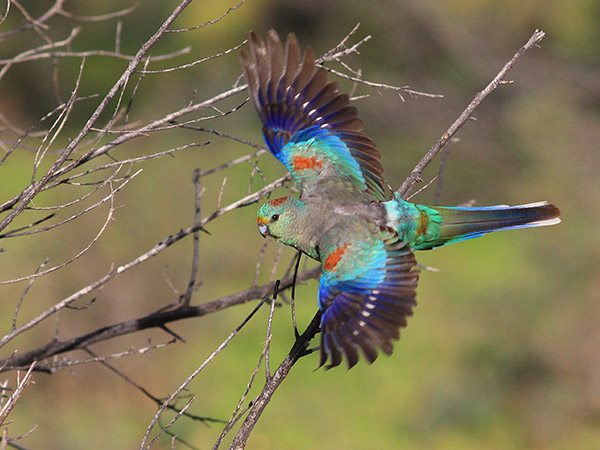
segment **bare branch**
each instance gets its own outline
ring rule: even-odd
[[[321,317],[321,313],[319,310],[305,331],[296,341],[288,354],[270,379],[267,379],[265,384],[261,393],[252,403],[252,407],[230,446],[230,450],[239,450],[244,449],[251,432],[277,389],[285,379],[293,366],[299,358],[307,354],[307,349],[312,339],[319,330]]]
[[[219,299],[194,306],[187,306],[183,304],[174,309],[168,309],[162,308],[143,317],[107,326],[81,336],[63,341],[55,340],[37,349],[24,353],[12,356],[4,360],[0,360],[0,372],[25,367],[33,361],[38,361],[73,350],[85,348],[93,344],[117,337],[151,328],[162,328],[165,324],[184,319],[203,316],[214,313],[233,306],[240,305],[259,298],[263,298],[273,291],[275,283],[271,282],[260,286],[254,286],[240,292],[223,297]],[[297,282],[303,282],[320,276],[320,266],[297,275]],[[25,330],[18,329],[4,337],[0,343],[3,345]],[[281,280],[280,291],[292,287],[293,277]],[[36,323],[43,319],[36,318]]]
[[[244,320],[222,343],[217,349],[213,351],[205,361],[186,379],[182,385],[169,396],[155,415],[147,429],[146,433],[144,436],[140,449],[145,450],[151,447],[154,442],[162,433],[160,433],[148,444],[149,435],[156,424],[159,418],[168,406],[187,386],[228,344],[237,334],[246,323],[252,318],[266,300],[266,296]]]
[[[494,78],[482,91],[478,92],[468,106],[442,136],[428,151],[405,180],[396,192],[399,196],[404,197],[410,188],[415,184],[420,181],[420,177],[424,169],[441,150],[454,135],[469,119],[472,115],[474,111],[485,98],[499,86],[503,84],[503,79],[521,57],[530,49],[535,46],[545,37],[544,31],[536,30],[524,46],[519,49],[515,54],[503,67]]]
[[[12,330],[15,330],[17,327],[17,317],[24,299],[28,292],[31,287],[35,281],[35,278],[32,278],[27,285],[22,294],[15,308],[13,315],[12,326]],[[40,266],[36,269],[36,273],[39,273],[48,262],[48,258],[46,258]]]
[[[249,407],[240,412],[241,408],[247,397],[262,364],[263,360],[265,360],[265,365],[268,369],[268,354],[272,337],[271,330],[272,320],[276,299],[275,294],[271,301],[271,307],[269,317],[267,332],[267,337],[265,345],[256,365],[254,370],[251,375],[249,381],[232,414],[230,419],[226,424],[222,432],[213,447],[213,450],[217,450],[224,438],[233,427],[246,412]],[[276,294],[279,290],[279,283],[276,283],[274,289]],[[267,369],[267,379],[269,379],[270,375]]]
[[[322,67],[326,70],[336,75],[349,80],[372,87],[376,88],[380,88],[394,91],[398,93],[404,93],[416,96],[420,96],[434,98],[441,98],[444,96],[440,94],[432,94],[414,90],[409,88],[408,86],[395,86],[379,83],[372,82],[353,76],[348,75],[323,65],[319,65],[319,67]]]
[[[111,185],[111,193],[95,204],[81,211],[58,224],[45,228],[47,230],[68,222],[96,208],[107,201],[110,201],[110,207],[105,221],[101,228],[89,244],[74,256],[68,260],[55,266],[53,266],[45,270],[26,276],[4,281],[0,281],[0,285],[15,283],[41,277],[60,269],[75,261],[88,251],[97,241],[104,232],[112,218],[114,211],[114,207],[113,202],[115,194],[125,186],[130,181],[142,171],[140,170],[128,179],[124,180],[122,184],[113,189]],[[29,233],[23,233],[19,235],[31,234]],[[20,234],[12,234],[14,236]]]
[[[11,1],[7,1],[5,13],[4,14],[0,20],[0,25],[5,21],[8,16],[10,9]]]
[[[0,79],[2,79],[8,70],[15,64],[21,62],[26,58],[32,55],[48,49],[69,45],[81,30],[81,29],[76,27],[72,29],[70,35],[66,39],[57,42],[53,42],[49,44],[43,45],[37,48],[28,50],[12,58],[5,60],[0,61],[0,63],[5,64],[3,68],[0,71]]]
[[[39,181],[34,183],[24,190],[22,195],[18,202],[13,209],[0,223],[0,230],[4,229],[15,217],[19,215],[36,195],[52,177],[56,176],[67,159],[88,133],[110,102],[116,95],[127,83],[131,75],[137,66],[150,49],[165,33],[168,28],[190,2],[192,0],[183,0],[159,28],[157,32],[149,39],[142,46],[119,79],[113,86],[98,106],[81,130],[69,143],[61,155]]]
[[[216,211],[197,224],[168,237],[155,246],[150,250],[130,262],[111,271],[106,275],[93,283],[83,288],[55,305],[20,327],[12,331],[0,339],[0,348],[20,334],[32,328],[42,321],[80,298],[105,284],[116,276],[142,263],[190,234],[203,228],[207,223],[224,214],[237,208],[245,206],[254,202],[261,198],[269,192],[280,186],[291,177],[287,174],[269,185],[250,195],[248,195],[237,201],[227,206]],[[5,282],[0,282],[0,284],[5,284],[28,279],[35,275]],[[107,222],[101,231],[103,231],[108,221]]]
[[[357,48],[364,43],[371,39],[370,34],[361,40],[356,44],[349,48],[346,47],[346,44],[350,38],[354,35],[360,26],[360,21],[354,27],[340,42],[340,43],[330,50],[325,53],[320,60],[321,62],[324,61],[334,60],[338,61],[341,57],[351,53],[358,53]]]
[[[53,58],[78,58],[94,56],[100,56],[109,57],[131,61],[135,58],[135,55],[126,55],[118,51],[96,50],[88,50],[78,52],[70,51],[37,52],[33,54],[21,55],[8,59],[4,59],[0,60],[0,64],[6,64],[5,68],[0,73],[0,78],[13,64],[35,61],[42,59]],[[170,53],[153,56],[151,61],[162,61],[170,59],[190,53],[191,47],[188,46]],[[159,73],[164,71],[135,71],[143,73]],[[52,44],[55,46],[62,45],[66,45],[70,42],[61,41],[63,42]],[[207,60],[212,59],[217,56],[212,56],[205,59]]]
[[[346,47],[346,43],[349,39],[357,30],[360,24],[359,22],[343,39],[337,46],[324,54],[321,58],[317,59],[317,63],[322,63],[328,61],[336,61],[343,65],[348,70],[357,75],[361,73],[352,69],[340,59],[352,53],[358,53],[357,48],[372,38],[370,34],[349,48]],[[354,76],[348,75],[323,65],[319,64],[320,67],[336,75],[349,80],[372,87],[386,89],[395,91],[400,94],[402,92],[410,95],[437,98],[443,97],[443,95],[435,94],[431,94],[413,90],[406,86],[399,87],[380,83],[376,83],[365,80],[359,76]]]
[[[240,7],[245,3],[245,0],[242,0],[240,3],[232,7],[231,7],[220,16],[215,19],[206,22],[198,26],[190,28],[180,29],[168,30],[169,33],[177,33],[190,31],[199,29],[204,28],[210,25],[212,25],[218,22],[231,13]]]
[[[92,16],[83,16],[74,14],[66,11],[60,8],[59,14],[65,17],[70,18],[81,21],[88,22],[106,21],[112,19],[125,16],[136,10],[137,6],[131,6],[133,7],[126,8],[122,10],[112,12],[107,14]]]
[[[241,43],[222,52],[194,61],[194,62],[178,66],[166,69],[156,70],[140,70],[136,72],[144,74],[149,74],[166,73],[190,68],[210,60],[224,56],[238,50],[240,48],[247,42],[247,39]],[[152,60],[155,60],[154,56]]]
[[[138,390],[144,395],[155,403],[160,407],[163,403],[163,400],[152,394],[146,389],[138,384],[125,374],[106,361],[103,357],[99,357],[93,352],[87,348],[82,349],[91,356],[98,362],[105,367]],[[224,423],[224,420],[207,417],[204,417],[185,412],[184,415],[189,418],[195,421],[214,423]],[[177,412],[182,410],[172,405],[168,405],[168,409]],[[161,345],[169,345],[175,342],[175,340],[173,340]],[[154,348],[158,348],[158,346],[154,346]]]
[[[0,34],[0,40],[4,39],[7,37],[17,34],[35,27],[35,24],[43,24],[55,15],[60,13],[63,4],[65,0],[56,0],[54,4],[41,16],[37,19],[30,19],[27,23],[20,27]],[[9,3],[17,4],[12,0]],[[25,18],[29,17],[28,14],[25,14]],[[20,9],[22,11],[24,10]]]
[[[12,394],[4,404],[0,403],[1,406],[0,411],[0,428],[4,425],[7,418],[10,413],[14,408],[16,404],[23,394],[25,389],[32,383],[33,379],[33,371],[36,365],[36,362],[32,362],[29,366],[28,370],[23,378],[17,381],[17,386]]]
[[[200,256],[199,239],[199,232],[195,231],[193,234],[193,253],[190,277],[186,292],[183,297],[183,301],[184,305],[189,306],[193,292],[197,287],[197,275]],[[201,187],[199,174],[200,172],[197,167],[194,171],[193,181],[195,190],[194,225],[198,225],[201,219],[201,202],[204,191]]]

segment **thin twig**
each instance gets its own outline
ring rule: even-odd
[[[114,214],[114,200],[115,194],[127,184],[132,178],[130,178],[123,181],[123,183],[115,188],[111,187],[111,192],[107,196],[91,206],[79,212],[58,224],[56,224],[46,228],[46,230],[51,229],[57,226],[70,221],[82,215],[108,201],[110,205],[108,213],[104,223],[98,232],[88,244],[74,256],[63,262],[42,271],[36,272],[33,274],[20,277],[5,281],[0,281],[0,285],[7,284],[11,284],[42,277],[48,274],[56,271],[74,262],[82,256],[97,242],[108,226]],[[142,171],[138,171],[134,176],[140,173]],[[22,233],[22,235],[28,234],[30,233]]]
[[[399,196],[404,197],[410,188],[416,183],[420,181],[421,174],[425,168],[453,136],[469,119],[474,111],[485,98],[499,86],[504,84],[503,79],[521,57],[530,49],[535,46],[545,37],[544,31],[536,30],[524,46],[519,49],[515,54],[503,67],[493,79],[482,91],[478,92],[467,107],[436,143],[432,146],[415,167],[396,192]]]
[[[193,292],[197,286],[197,275],[200,257],[199,256],[200,252],[199,245],[199,232],[195,231],[193,234],[193,253],[190,277],[186,292],[183,298],[183,303],[189,307]],[[194,171],[193,180],[195,192],[194,223],[196,225],[201,221],[201,204],[202,196],[204,191],[201,187],[199,175],[200,171],[197,167]]]
[[[100,50],[89,50],[80,52],[72,51],[58,51],[40,52],[28,55],[15,57],[7,59],[0,59],[0,64],[6,64],[7,68],[4,73],[14,64],[35,61],[42,59],[55,58],[87,58],[93,56],[99,56],[108,57],[130,61],[134,59],[136,55],[127,55],[116,51]],[[188,46],[169,53],[158,55],[152,57],[153,62],[169,60],[190,53],[191,47]],[[135,72],[152,73],[155,71],[137,71]],[[59,43],[62,45],[68,45],[71,41]],[[0,79],[3,74],[3,72],[0,72]],[[156,71],[157,74],[163,71]]]
[[[33,210],[61,209],[72,205],[81,201],[90,196],[106,185],[111,184],[111,193],[90,206],[78,212],[63,220],[49,226],[29,231],[21,231],[39,224],[42,221],[37,221],[25,227],[14,229],[0,235],[0,238],[12,238],[44,232],[58,227],[70,222],[95,209],[106,202],[110,200],[132,180],[141,173],[141,169],[128,177],[123,179],[119,179],[115,178],[119,170],[120,166],[116,171],[103,181],[93,190],[89,193],[67,204],[50,207],[41,207],[29,208]],[[112,187],[114,182],[122,182],[118,186]],[[37,277],[44,276],[46,272],[37,275]],[[18,280],[19,282],[27,278],[23,278]],[[44,219],[52,217],[51,215]]]
[[[149,449],[153,443],[163,432],[159,432],[149,444],[148,441],[150,435],[159,418],[169,405],[189,384],[230,342],[237,334],[251,319],[269,297],[265,297],[253,310],[236,329],[233,330],[230,334],[208,357],[164,402],[159,409],[148,426],[140,447],[141,450]]]
[[[25,297],[29,291],[31,287],[35,281],[35,278],[32,278],[27,285],[20,297],[13,314],[12,327],[11,329],[14,330],[17,328],[17,318],[22,304]],[[36,273],[39,273],[48,262],[49,258],[46,258],[38,268],[36,269]]]
[[[238,50],[240,48],[247,42],[247,39],[239,44],[226,50],[207,57],[196,60],[190,63],[185,64],[165,69],[149,70],[139,70],[136,72],[143,74],[153,74],[166,73],[186,69],[191,68],[197,65],[226,55]]]
[[[354,76],[348,75],[326,66],[318,65],[329,72],[346,79],[371,87],[375,88],[379,88],[388,90],[392,90],[398,93],[404,93],[412,95],[433,98],[443,98],[443,95],[439,94],[434,94],[417,91],[412,89],[407,86],[396,86],[380,83],[371,82]]]
[[[145,388],[137,383],[124,373],[106,361],[105,357],[100,357],[87,348],[83,348],[84,351],[94,358],[93,360],[99,363],[118,376],[136,389],[159,406],[165,401],[152,394]],[[224,420],[200,416],[185,412],[185,416],[195,421],[211,423],[225,423]],[[169,405],[168,409],[179,413],[182,410],[173,405]],[[163,346],[169,345],[175,342],[175,340],[171,340],[165,344],[159,344]],[[161,348],[158,346],[152,346],[152,349]]]
[[[70,18],[81,21],[92,22],[105,21],[124,16],[134,11],[137,7],[135,4],[134,6],[117,11],[112,12],[107,14],[92,16],[87,16],[77,15],[66,11],[62,9],[59,12],[59,14],[65,17]]]
[[[8,400],[4,403],[0,409],[0,428],[4,425],[7,418],[11,411],[13,410],[21,396],[22,396],[25,389],[33,380],[33,371],[36,365],[35,361],[30,364],[28,369],[24,377],[17,382],[17,386]]]
[[[285,379],[289,373],[293,365],[297,362],[299,358],[306,354],[310,342],[319,330],[321,315],[319,310],[303,334],[297,339],[289,353],[280,365],[271,378],[266,381],[262,391],[259,395],[252,403],[252,407],[230,446],[230,450],[240,450],[244,449],[251,432],[277,389]]]
[[[175,33],[186,32],[199,29],[204,28],[210,25],[212,25],[218,22],[231,13],[237,9],[245,3],[245,0],[243,0],[238,4],[233,6],[228,9],[220,16],[215,19],[206,22],[202,24],[195,27],[182,29],[178,29],[168,30],[169,33]]]
[[[276,298],[279,291],[279,281],[274,285],[267,329],[267,336],[264,348],[254,369],[250,377],[249,381],[232,414],[230,419],[227,423],[219,437],[211,449],[216,450],[218,449],[223,439],[250,407],[243,409],[240,413],[240,410],[248,395],[254,383],[255,378],[264,359],[267,370],[267,379],[270,378],[268,355],[272,338],[271,329],[274,307],[276,303]]]

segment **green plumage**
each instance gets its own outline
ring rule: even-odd
[[[485,207],[432,207],[414,204],[404,201],[397,194],[393,200],[385,203],[388,214],[388,225],[395,229],[401,237],[413,250],[427,250],[481,236],[493,231],[553,225],[560,222],[559,216],[560,212],[556,206],[543,202],[513,206],[500,205]]]

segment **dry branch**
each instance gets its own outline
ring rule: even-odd
[[[315,316],[305,331],[296,341],[288,354],[270,379],[267,379],[262,391],[260,395],[252,402],[252,406],[248,415],[238,432],[231,445],[229,450],[240,450],[244,448],[254,427],[277,389],[288,375],[293,365],[297,362],[299,358],[309,353],[307,349],[310,342],[319,330],[321,315],[320,310]]]
[[[172,309],[166,310],[162,308],[143,317],[107,326],[81,336],[63,341],[55,340],[37,349],[22,354],[18,354],[4,360],[0,360],[0,372],[4,371],[24,368],[34,361],[40,361],[67,352],[79,349],[83,349],[93,344],[124,335],[152,328],[163,328],[166,324],[180,320],[208,315],[236,305],[240,305],[264,297],[274,290],[275,283],[271,282],[263,285],[252,287],[243,291],[223,297],[219,299],[194,306],[183,304]],[[298,275],[297,283],[301,283],[320,276],[320,267],[305,271]],[[293,284],[293,277],[289,277],[280,281],[280,290],[289,289]],[[51,371],[54,367],[51,363],[46,365],[39,363],[35,370]]]
[[[450,140],[454,135],[469,119],[472,115],[474,111],[485,98],[499,86],[503,84],[510,84],[510,81],[505,81],[504,78],[520,58],[530,49],[535,46],[545,37],[544,31],[536,30],[524,46],[519,49],[515,54],[502,68],[487,86],[482,91],[478,92],[467,107],[456,120],[440,138],[428,151],[423,157],[398,189],[397,194],[404,197],[412,186],[422,180],[420,177],[425,168]]]

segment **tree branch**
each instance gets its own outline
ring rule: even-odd
[[[519,49],[515,54],[503,67],[494,78],[482,91],[478,92],[467,107],[456,120],[440,138],[428,151],[415,167],[396,192],[399,195],[404,198],[411,187],[418,182],[422,181],[420,177],[425,168],[442,149],[454,135],[466,122],[470,118],[474,111],[485,98],[499,86],[505,84],[511,84],[511,81],[503,81],[506,75],[523,55],[543,39],[545,35],[544,31],[536,30],[524,46]]]
[[[48,171],[43,175],[39,181],[33,183],[27,188],[23,192],[18,202],[13,209],[5,218],[0,221],[0,230],[2,230],[18,216],[45,185],[59,170],[75,149],[89,132],[102,113],[111,101],[126,84],[134,71],[143,58],[159,39],[166,33],[168,28],[187,6],[192,0],[183,0],[163,23],[154,35],[143,44],[119,79],[113,86],[97,107],[79,133],[71,140],[62,153],[60,157],[56,160]]]
[[[84,349],[92,344],[150,328],[161,328],[168,323],[195,317],[199,317],[220,311],[229,307],[246,303],[252,300],[263,298],[272,292],[275,284],[271,282],[260,286],[255,286],[243,291],[209,302],[194,306],[182,304],[174,309],[168,310],[161,309],[140,318],[119,323],[104,327],[78,337],[62,341],[55,340],[43,346],[25,353],[0,360],[0,372],[17,369],[22,369],[34,362],[43,360],[56,355],[79,349]],[[310,270],[305,271],[298,275],[298,281],[303,282],[320,276],[320,266]],[[280,290],[289,289],[293,284],[293,277],[288,277],[280,282]],[[35,370],[51,372],[53,368],[51,364],[47,365],[38,364]]]
[[[294,364],[303,356],[311,352],[307,350],[310,342],[319,331],[320,329],[321,311],[318,311],[305,331],[296,341],[288,354],[270,379],[267,379],[262,391],[260,395],[252,402],[252,406],[248,415],[238,431],[232,443],[229,448],[231,450],[239,450],[244,449],[247,442],[254,427],[277,389],[286,378]]]

